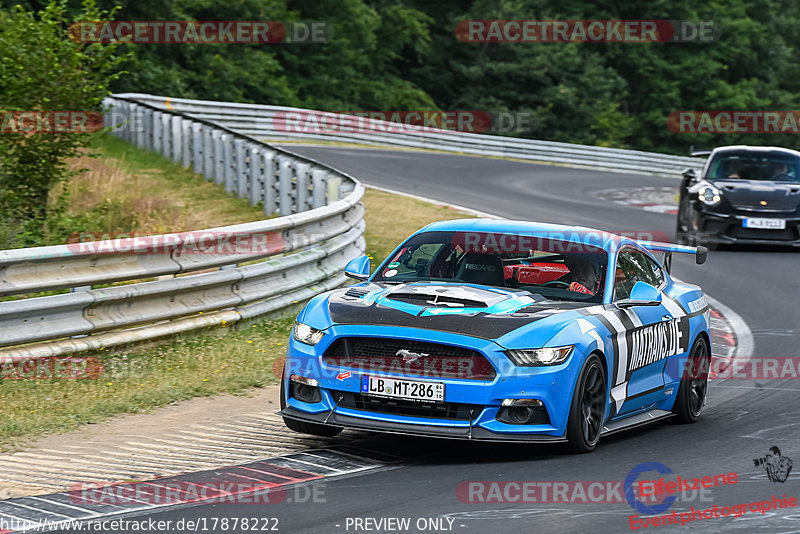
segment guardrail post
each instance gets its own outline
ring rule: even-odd
[[[290,215],[292,212],[291,195],[292,179],[292,173],[291,160],[287,157],[283,156],[279,156],[279,182],[278,186],[279,190],[279,212],[280,216]]]
[[[247,198],[247,181],[249,174],[247,167],[247,159],[246,142],[242,139],[235,139],[234,143],[235,151],[235,189],[236,195],[240,198]]]
[[[309,176],[310,165],[306,163],[298,163],[296,166],[296,202],[295,213],[300,213],[306,211],[308,208],[308,196]]]
[[[203,176],[206,181],[212,180],[215,174],[215,139],[213,135],[213,130],[210,126],[202,125],[203,145],[203,154],[204,158],[203,171]]]
[[[326,186],[326,171],[319,169],[314,169],[312,172],[312,209],[325,206]]]
[[[342,181],[339,188],[339,198],[343,198],[349,195],[350,192],[352,192],[355,186],[349,182]]]
[[[219,185],[223,183],[225,174],[224,161],[224,154],[223,156],[224,148],[224,134],[219,130],[214,129],[212,133],[214,143],[214,168],[215,170],[213,176],[215,185]]]
[[[117,110],[117,116],[114,120],[116,132],[118,137],[123,140],[128,140],[125,138],[126,132],[125,127],[127,118],[128,102],[121,102]]]
[[[191,132],[193,153],[192,155],[193,167],[193,172],[196,174],[204,174],[204,166],[206,145],[204,144],[203,127],[202,123],[193,122],[191,123],[192,133]]]
[[[223,177],[225,190],[229,193],[233,193],[234,187],[234,140],[232,135],[228,134],[223,134],[223,161],[224,173]]]
[[[148,150],[152,150],[152,123],[153,111],[147,107],[142,110],[142,118],[140,127],[142,138],[142,148]]]
[[[182,146],[183,142],[182,135],[182,118],[177,115],[171,116],[172,136],[172,150],[171,159],[176,163],[180,163],[182,155]]]
[[[275,152],[271,150],[267,150],[262,153],[263,157],[263,171],[262,176],[263,182],[263,208],[265,216],[272,216],[277,209],[276,202],[275,186],[277,181],[276,156]]]
[[[129,125],[132,130],[132,134],[135,146],[139,148],[145,148],[146,143],[143,120],[145,108],[141,106],[137,106],[135,110],[131,115]]]
[[[182,166],[185,168],[190,168],[191,164],[194,138],[192,128],[192,121],[188,119],[182,119],[181,123],[182,133]]]
[[[111,129],[110,134],[116,137],[121,138],[121,133],[117,126],[117,118],[120,113],[120,108],[116,105],[110,110],[106,112],[104,119],[104,126],[108,125]]]
[[[340,192],[341,178],[337,177],[333,177],[328,179],[327,184],[327,203],[330,204],[339,200],[340,200]]]
[[[161,153],[162,146],[163,142],[162,125],[162,118],[163,113],[158,111],[154,111],[152,119],[153,119],[152,126],[152,150],[158,153]]]
[[[128,119],[125,123],[125,128],[128,133],[128,142],[134,146],[140,148],[142,147],[139,140],[138,117],[141,112],[141,107],[137,104],[131,104],[128,108]]]
[[[263,158],[258,146],[250,144],[249,147],[250,174],[249,179],[249,201],[251,206],[255,206],[258,202],[262,193],[263,175],[264,171],[263,164]]]
[[[167,113],[162,113],[161,120],[162,143],[161,148],[161,155],[170,160],[172,156],[172,149],[173,139],[171,123],[171,116]]]

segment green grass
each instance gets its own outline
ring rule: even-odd
[[[84,424],[99,423],[121,414],[146,412],[179,401],[222,393],[246,394],[253,389],[277,383],[293,317],[268,320],[236,330],[224,324],[213,330],[171,338],[156,346],[135,346],[109,351],[88,352],[72,356],[74,369],[82,369],[83,362],[88,362],[89,372],[78,372],[84,379],[8,379],[17,375],[17,371],[7,366],[3,368],[4,379],[0,388],[0,446],[4,450],[20,448],[39,435],[70,431]],[[403,239],[419,228],[436,220],[467,217],[460,212],[410,198],[368,189],[364,197],[367,253],[374,258],[373,267]],[[142,154],[112,140],[102,148],[132,174],[140,174],[143,168],[164,170],[153,174],[169,183],[193,185],[194,176],[173,177],[184,171],[156,155]],[[228,224],[229,207],[217,206],[204,226]],[[238,200],[217,192],[203,192],[221,205],[221,198],[241,210]]]
[[[283,355],[293,319],[289,317],[257,324],[240,331],[233,330],[223,336],[211,333],[177,338],[162,346],[77,354],[70,357],[71,363],[63,366],[55,379],[33,379],[29,377],[43,374],[41,368],[3,366],[3,379],[0,397],[0,446],[5,450],[17,448],[41,434],[72,430],[83,424],[101,422],[118,414],[143,412],[178,401],[221,393],[240,394],[251,388],[277,383],[280,370],[275,371],[272,366]]]

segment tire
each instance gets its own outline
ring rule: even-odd
[[[573,396],[570,412],[568,419],[566,436],[571,451],[577,453],[586,453],[594,450],[599,439],[603,424],[603,418],[605,413],[606,391],[605,373],[600,358],[595,354],[591,354],[586,360],[579,376]]]
[[[314,423],[303,422],[283,417],[284,424],[291,430],[301,433],[324,437],[333,437],[341,433],[343,429],[339,427]],[[281,377],[280,398],[281,411],[286,408],[285,382],[282,373]]]
[[[687,424],[696,422],[700,417],[706,398],[710,357],[707,340],[699,335],[691,350],[683,371],[677,396],[672,412],[676,415],[675,422]]]

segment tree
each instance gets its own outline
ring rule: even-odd
[[[51,133],[42,128],[35,128],[31,131],[14,131],[19,112],[33,112],[43,117],[45,112],[99,112],[103,98],[109,94],[109,84],[120,75],[117,66],[123,58],[115,55],[116,44],[82,43],[70,39],[68,29],[70,21],[66,13],[66,1],[50,0],[43,9],[35,13],[19,6],[10,12],[0,12],[0,106],[6,126],[0,134],[0,220],[6,234],[21,233],[23,243],[40,235],[48,209],[48,196],[53,187],[69,175],[65,161],[91,142],[91,133]],[[96,8],[94,0],[84,0],[81,10],[73,20],[102,20],[110,15]]]

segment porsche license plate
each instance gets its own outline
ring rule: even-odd
[[[772,229],[781,230],[786,228],[786,222],[784,219],[764,218],[745,218],[743,221],[743,228],[766,229]]]
[[[444,401],[444,383],[436,382],[427,382],[362,375],[361,380],[361,393],[371,395],[396,398],[419,401],[436,402],[440,403]]]

